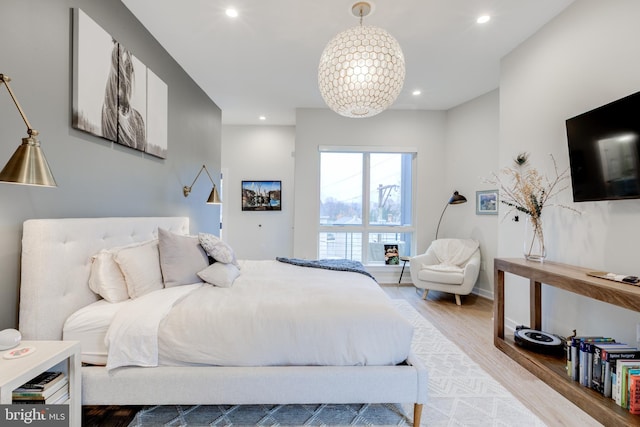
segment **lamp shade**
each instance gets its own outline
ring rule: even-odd
[[[437,241],[440,225],[443,217],[446,210],[449,205],[453,205],[460,204],[468,202],[467,201],[466,197],[460,194],[459,193],[458,191],[454,191],[454,192],[448,201],[443,210],[440,217],[437,228],[436,232],[436,236],[435,238]]]
[[[371,117],[380,113],[393,104],[402,89],[405,76],[405,62],[402,50],[397,40],[386,31],[377,27],[360,25],[342,32],[335,36],[326,46],[321,56],[318,71],[318,85],[323,99],[330,108],[342,116],[353,118]]]
[[[13,183],[27,185],[33,185],[49,187],[56,187],[57,185],[41,149],[40,144],[35,136],[30,136],[22,139],[22,143],[14,153],[0,173],[0,181],[9,183]]]
[[[454,193],[453,194],[449,200],[448,204],[458,204],[467,202],[467,199],[462,195],[457,192],[459,191],[454,191]]]
[[[214,185],[209,196],[209,197],[206,202],[208,204],[220,204],[222,203],[217,190],[216,186]]]

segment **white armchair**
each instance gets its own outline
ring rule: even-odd
[[[480,268],[481,258],[478,241],[469,239],[441,239],[433,241],[424,254],[410,258],[410,271],[413,285],[424,290],[421,298],[426,299],[429,289],[455,294],[456,304],[461,305],[460,295],[468,295],[472,290],[478,278]]]

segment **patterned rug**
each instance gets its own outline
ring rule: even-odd
[[[449,426],[500,426],[537,427],[545,425],[537,417],[442,334],[404,300],[394,301],[402,313],[415,327],[413,350],[424,362],[429,371],[429,398],[424,406],[421,425],[432,427]],[[361,404],[355,405],[320,404],[316,405],[241,405],[149,406],[138,412],[129,427],[176,426],[338,426],[358,425],[381,426],[401,426],[412,425],[413,404]]]

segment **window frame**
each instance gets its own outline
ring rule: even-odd
[[[417,193],[416,189],[417,177],[417,149],[413,147],[359,146],[319,146],[319,170],[320,175],[318,181],[318,208],[316,212],[317,218],[316,249],[318,256],[320,249],[320,233],[360,233],[362,245],[362,261],[364,265],[376,266],[385,264],[374,263],[368,264],[369,246],[369,238],[370,234],[387,233],[412,233],[411,245],[407,248],[408,253],[403,255],[412,256],[415,252],[417,245],[416,211],[417,207],[416,198]],[[321,172],[322,153],[332,153],[330,152],[357,153],[363,154],[362,215],[362,224],[356,225],[326,225],[320,223],[320,198],[322,177]],[[382,225],[370,224],[371,181],[370,160],[370,155],[379,153],[411,154],[411,225]]]

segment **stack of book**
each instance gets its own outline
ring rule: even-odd
[[[567,339],[567,373],[575,381],[598,392],[604,396],[613,399],[617,404],[635,414],[640,414],[640,350],[635,347],[616,342],[613,338],[603,337],[576,337]]]
[[[54,404],[63,403],[67,401],[69,397],[68,378],[63,372],[56,372],[46,371],[34,378],[13,391],[12,396],[12,403],[17,404]]]

